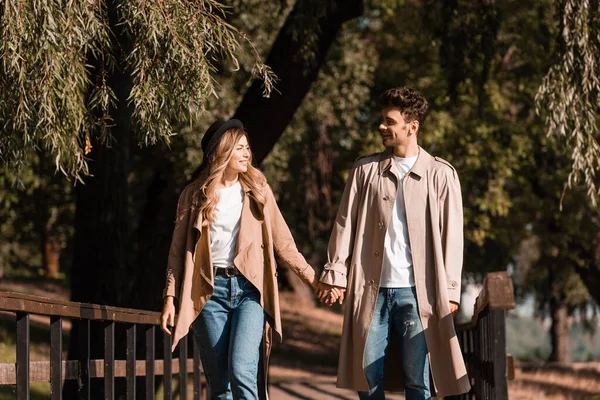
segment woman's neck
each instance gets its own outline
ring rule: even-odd
[[[238,182],[239,178],[239,173],[237,172],[230,173],[232,172],[225,171],[221,180],[221,185],[226,188],[234,185]]]

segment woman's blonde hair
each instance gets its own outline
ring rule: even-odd
[[[235,147],[242,137],[249,139],[246,131],[238,128],[234,128],[229,130],[223,135],[214,151],[209,154],[207,160],[207,164],[202,171],[194,183],[195,186],[193,200],[193,207],[198,207],[203,219],[203,226],[215,221],[214,220],[216,207],[219,201],[219,192],[217,188],[221,181],[227,166],[232,157]],[[239,181],[251,189],[255,197],[261,202],[265,202],[264,190],[266,183],[266,178],[260,170],[252,166],[252,153],[250,153],[247,166],[247,171],[239,173]]]

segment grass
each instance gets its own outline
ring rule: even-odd
[[[31,400],[44,400],[50,398],[50,383],[39,382],[30,384],[30,390],[29,395]],[[16,397],[16,385],[0,385],[0,400],[14,400]]]
[[[49,325],[49,317],[46,318],[42,317],[30,323],[30,361],[47,361],[50,357],[50,334],[49,327],[43,321],[47,319]],[[16,325],[13,317],[7,313],[0,315],[0,363],[12,363],[16,362],[16,350],[15,346],[16,332]],[[63,349],[65,352],[69,341],[69,331],[63,328]]]

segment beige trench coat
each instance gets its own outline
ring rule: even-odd
[[[432,392],[438,397],[466,393],[470,386],[449,307],[449,301],[460,302],[463,253],[463,218],[460,185],[456,171],[448,162],[432,156],[421,148],[418,159],[403,181],[403,187],[418,306],[429,353],[431,374],[433,382]],[[369,390],[363,369],[363,361],[366,339],[372,319],[380,282],[385,235],[391,219],[399,182],[397,171],[392,159],[392,149],[380,153],[359,158],[351,170],[339,208],[330,239],[328,251],[328,261],[320,278],[322,282],[348,288],[338,370],[337,386],[363,391]],[[391,342],[386,361],[384,385],[386,390],[403,390],[402,366],[396,351],[397,343]]]
[[[267,184],[264,190],[265,202],[261,203],[250,189],[244,187],[245,192],[236,252],[234,264],[241,272],[260,292],[260,301],[268,319],[265,328],[262,376],[259,377],[261,398],[267,398],[266,385],[268,373],[268,363],[272,342],[272,330],[280,342],[282,338],[282,329],[278,294],[276,252],[281,262],[294,271],[304,282],[313,285],[316,279],[315,271],[298,251],[290,231],[277,205],[271,189]],[[184,189],[179,199],[174,230],[169,253],[163,297],[168,295],[176,297],[178,308],[174,331],[172,350],[174,350],[180,339],[188,333],[190,326],[212,295],[214,289],[212,260],[210,246],[209,230],[207,226],[202,226],[202,215],[191,205],[194,187],[192,183]]]

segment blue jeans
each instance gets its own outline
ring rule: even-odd
[[[401,358],[404,374],[406,400],[430,399],[428,351],[422,326],[418,311],[415,287],[406,288],[380,288],[377,299],[373,319],[370,326],[364,354],[364,371],[370,390],[366,392],[358,392],[359,399],[386,399],[383,387],[384,361],[392,332],[399,335],[401,349]],[[400,355],[391,355],[395,358]]]
[[[209,399],[229,400],[234,399],[259,399],[258,384],[258,376],[261,344],[265,323],[265,313],[260,304],[260,292],[246,278],[241,275],[236,277],[214,276],[214,292],[193,324],[194,338],[199,346],[201,360],[209,389]]]

